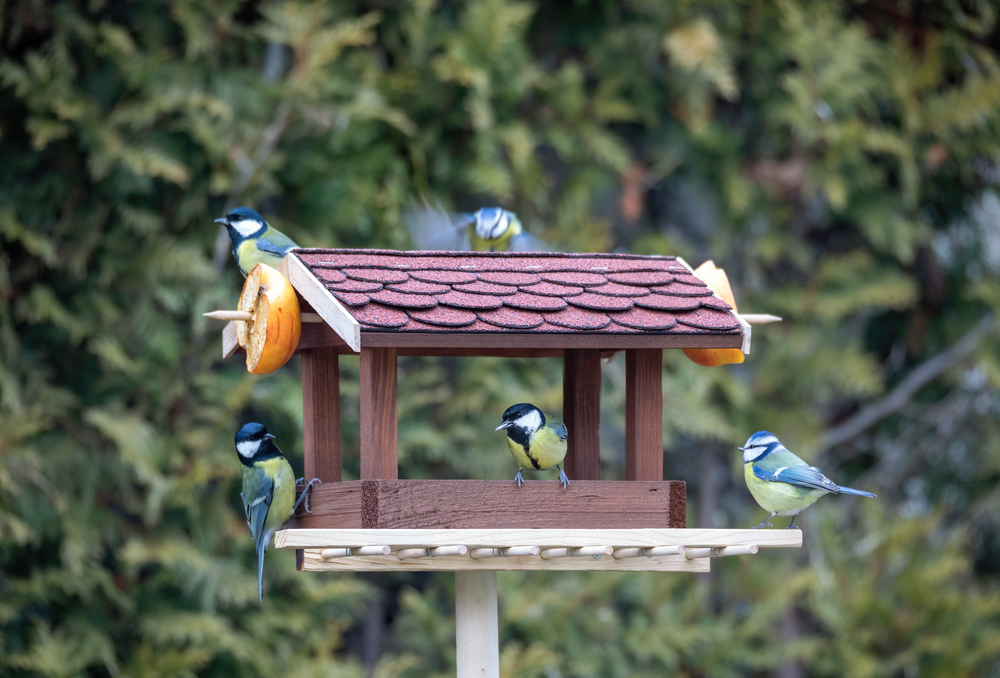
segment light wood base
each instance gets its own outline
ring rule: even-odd
[[[380,571],[553,570],[664,571],[707,572],[712,557],[753,554],[758,549],[801,547],[803,534],[798,530],[754,529],[628,529],[606,530],[562,529],[403,529],[363,530],[285,529],[275,535],[275,547],[304,549],[299,568],[308,571]],[[430,557],[401,559],[395,554],[401,549],[424,549],[461,545],[467,548],[467,554]],[[540,557],[544,550],[608,546],[615,550],[615,556],[595,556]],[[351,549],[366,546],[388,546],[389,555],[340,555],[341,550],[324,558],[323,549]],[[653,548],[670,550],[666,547],[680,547],[677,555],[645,555]],[[500,549],[514,549],[535,554],[500,556]],[[483,558],[483,549],[497,550]]]

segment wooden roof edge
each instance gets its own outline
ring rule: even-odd
[[[297,256],[297,252],[293,251],[286,255],[279,264],[278,269],[289,281],[296,290],[315,310],[320,316],[353,351],[358,352],[361,348],[361,328],[357,321],[311,272]]]

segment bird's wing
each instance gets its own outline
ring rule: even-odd
[[[808,489],[815,489],[833,493],[839,493],[841,488],[827,478],[817,468],[804,465],[778,468],[773,471],[766,471],[753,464],[753,471],[756,477],[766,481],[781,482]]]
[[[469,250],[470,246],[467,233],[468,215],[452,215],[443,209],[439,203],[433,206],[424,199],[420,205],[414,204],[403,217],[416,248],[423,250]]]
[[[567,441],[568,434],[568,430],[564,423],[558,420],[553,419],[548,422],[560,440]]]
[[[267,473],[254,474],[253,480],[245,484],[243,494],[245,505],[249,518],[248,522],[252,536],[259,552],[264,536],[264,526],[273,499],[275,486],[274,481]],[[248,502],[247,497],[254,497]]]
[[[266,238],[263,237],[256,240],[256,245],[259,250],[277,255],[282,256],[291,248],[298,247],[295,243],[285,235],[275,232],[273,229],[266,234]]]

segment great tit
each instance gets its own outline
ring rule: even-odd
[[[543,241],[525,231],[515,213],[498,207],[485,207],[474,213],[449,214],[439,203],[432,207],[425,199],[422,206],[414,206],[405,216],[406,223],[416,246],[423,250],[523,251],[543,251],[547,249]]]
[[[241,427],[235,436],[235,444],[242,467],[242,498],[250,531],[255,543],[258,560],[258,587],[259,599],[262,603],[262,579],[264,555],[269,545],[273,533],[292,517],[301,502],[305,501],[305,509],[309,513],[308,496],[311,487],[318,479],[312,479],[296,502],[296,485],[302,483],[305,479],[296,480],[291,466],[273,441],[274,436],[260,423],[247,423]]]
[[[847,494],[873,498],[875,494],[850,488],[838,486],[826,477],[815,467],[810,466],[783,446],[774,434],[767,431],[759,431],[751,436],[743,447],[737,448],[743,452],[745,483],[759,505],[771,514],[753,529],[772,526],[768,521],[776,515],[793,517],[787,529],[799,529],[794,524],[795,516],[825,494]]]
[[[226,227],[233,244],[233,254],[242,274],[246,276],[257,264],[263,263],[275,268],[289,250],[298,247],[291,239],[272,227],[254,210],[246,207],[238,207],[222,218],[214,221]]]
[[[526,467],[540,470],[559,469],[559,480],[564,490],[570,485],[570,481],[560,466],[567,452],[567,428],[562,422],[546,415],[534,405],[522,403],[509,407],[503,414],[503,422],[494,430],[498,431],[506,429],[508,446],[519,468],[514,480],[520,488],[523,484],[522,472]]]

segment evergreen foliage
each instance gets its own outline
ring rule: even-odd
[[[447,576],[299,575],[289,552],[268,553],[263,608],[256,601],[254,551],[241,510],[232,435],[245,420],[264,420],[296,467],[302,468],[299,359],[274,375],[258,378],[219,356],[219,326],[200,313],[233,305],[242,281],[211,221],[236,204],[251,205],[302,246],[409,247],[399,214],[421,192],[465,211],[496,202],[516,211],[528,229],[565,250],[679,254],[695,265],[711,257],[730,274],[742,311],[777,313],[786,321],[754,331],[753,353],[743,365],[705,369],[668,350],[665,360],[665,476],[688,481],[690,526],[749,527],[763,517],[744,487],[736,445],[765,427],[840,483],[877,492],[878,500],[824,499],[802,517],[806,548],[714,562],[712,575],[504,573],[500,577],[502,672],[512,676],[1000,676],[1000,360],[991,319],[1000,309],[1000,35],[994,6],[972,0],[869,2],[727,0],[536,3],[513,0],[207,2],[9,2],[0,5],[0,673],[12,676],[452,676],[454,659],[453,580]],[[556,360],[405,358],[400,361],[400,459],[403,477],[511,478],[513,467],[495,423],[508,404],[528,399],[553,413],[561,410],[561,362]],[[603,366],[602,460],[605,479],[622,477],[623,359]],[[357,360],[342,361],[346,476],[357,476]],[[969,349],[908,391],[909,380],[954,345]],[[381,659],[363,648],[379,624],[389,624]],[[837,433],[861,411],[881,413],[850,436]]]

